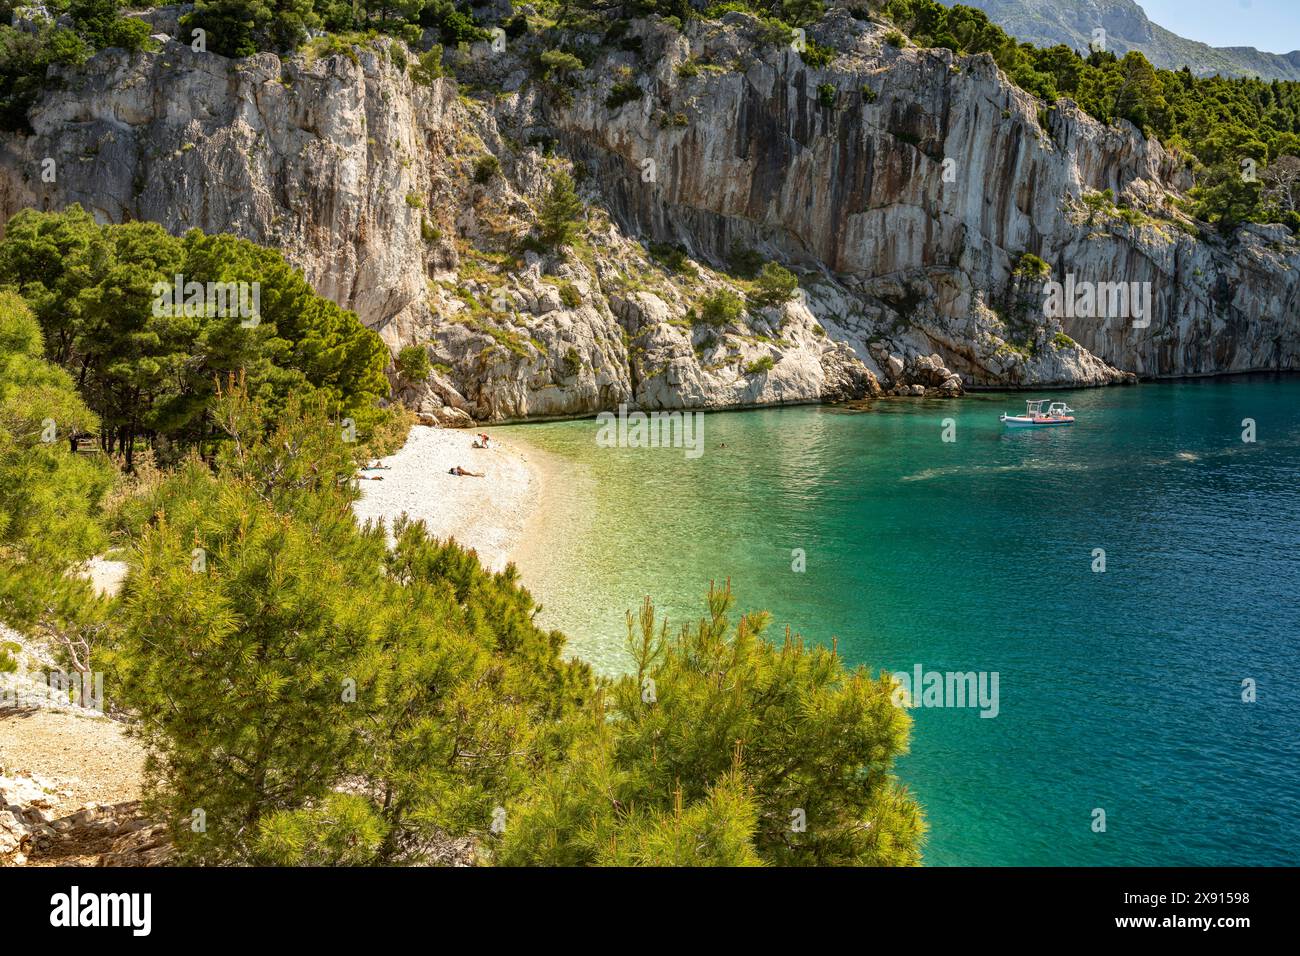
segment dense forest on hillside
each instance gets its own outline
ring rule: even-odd
[[[854,15],[895,24],[888,42],[950,49],[959,54],[989,53],[1012,80],[1050,105],[1067,96],[1103,123],[1125,119],[1184,155],[1196,181],[1186,211],[1227,231],[1242,222],[1281,222],[1300,230],[1300,85],[1288,82],[1194,77],[1189,70],[1157,70],[1138,52],[1118,58],[1104,50],[1083,55],[1062,45],[1044,49],[1014,40],[980,11],[965,6],[946,7],[933,0],[866,0]],[[416,47],[407,68],[431,76],[440,72],[443,47],[488,39],[490,28],[501,27],[509,40],[533,32],[554,46],[538,62],[538,73],[582,70],[600,48],[588,42],[594,34],[606,45],[619,43],[626,17],[657,14],[680,27],[691,18],[716,18],[736,9],[763,17],[770,42],[783,42],[792,27],[809,27],[826,12],[822,0],[728,0],[699,11],[687,0],[538,0],[535,15],[477,21],[468,4],[445,0],[349,3],[315,0],[267,3],[262,0],[200,0],[180,25],[183,36],[203,28],[208,51],[238,57],[264,50],[286,53],[311,42],[320,54],[343,50],[352,42],[382,31]],[[51,64],[81,64],[96,50],[110,45],[136,50],[153,43],[142,21],[125,17],[115,0],[49,0],[47,10],[66,13],[65,27],[48,24],[33,32],[0,26],[0,124],[20,128]],[[833,60],[832,52],[813,43],[803,54],[806,63],[823,68]]]
[[[354,518],[357,467],[400,443],[411,421],[376,392],[386,358],[354,316],[315,296],[278,254],[244,241],[192,232],[179,240],[146,223],[101,227],[77,206],[63,213],[20,213],[0,243],[0,621],[49,641],[69,670],[104,672],[105,697],[147,749],[146,810],[169,827],[179,862],[361,865],[445,862],[469,847],[479,863],[575,865],[915,864],[925,827],[919,807],[891,773],[911,725],[889,677],[846,668],[835,652],[789,634],[770,636],[767,612],[736,613],[729,584],[710,588],[700,619],[671,629],[648,602],[627,620],[631,674],[609,682],[565,655],[564,636],[536,625],[537,607],[513,570],[488,574],[474,555],[402,518],[389,531]],[[181,269],[215,282],[250,279],[262,282],[262,317],[254,327],[203,308],[157,315],[150,300]],[[97,596],[80,569],[99,553],[126,560],[130,572],[118,597]],[[98,435],[98,450],[73,440]]]

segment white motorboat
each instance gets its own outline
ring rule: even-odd
[[[1027,401],[1027,409],[1023,415],[1014,415],[1002,414],[1000,420],[1008,427],[1043,427],[1075,424],[1073,410],[1063,402],[1053,402],[1049,404],[1048,400],[1038,400],[1036,401]],[[1047,406],[1046,412],[1043,406]]]

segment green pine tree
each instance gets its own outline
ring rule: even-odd
[[[538,215],[539,232],[541,240],[548,248],[559,249],[572,243],[577,236],[584,214],[584,207],[576,192],[572,178],[566,172],[558,172],[552,179],[549,190],[543,200]]]
[[[733,628],[729,615],[734,599],[729,587],[709,591],[706,616],[671,637],[648,600],[635,621],[629,613],[629,648],[638,670],[610,686],[591,719],[580,759],[558,766],[511,813],[514,823],[502,840],[497,859],[508,864],[561,865],[642,862],[734,865],[751,862],[791,865],[894,865],[918,863],[924,825],[919,807],[892,775],[892,761],[906,750],[910,717],[892,703],[892,683],[886,675],[874,680],[863,670],[847,671],[836,654],[787,635],[778,645],[763,639],[770,617],[764,612],[742,616]]]

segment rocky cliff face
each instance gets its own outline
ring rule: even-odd
[[[1103,127],[1064,102],[1050,112],[1006,81],[988,58],[891,47],[881,26],[835,10],[810,34],[839,53],[829,66],[812,69],[789,47],[761,43],[750,16],[691,24],[684,36],[660,20],[637,21],[622,42],[605,47],[569,84],[532,78],[529,37],[494,55],[485,44],[450,57],[460,80],[413,81],[401,47],[384,38],[329,57],[223,59],[172,41],[153,54],[106,51],[43,97],[30,115],[34,133],[0,138],[0,215],[79,202],[106,220],[153,219],[173,230],[227,231],[282,248],[320,292],[353,309],[394,347],[426,342],[436,369],[428,382],[397,383],[404,399],[446,421],[574,415],[628,403],[648,408],[740,406],[862,397],[880,391],[955,394],[965,387],[1090,385],[1157,377],[1296,367],[1300,251],[1285,229],[1253,227],[1230,242],[1199,236],[1172,204],[1187,180],[1176,159],[1129,128]],[[725,287],[747,292],[748,283],[720,270],[740,248],[786,264],[801,275],[797,299],[711,323],[704,297]],[[519,252],[552,171],[572,163],[590,212],[587,233],[564,255]],[[1149,282],[1150,322],[1089,311],[1045,319],[1042,290],[1048,278],[1079,283]],[[53,158],[56,179],[41,176]]]

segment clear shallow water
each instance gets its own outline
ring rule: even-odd
[[[882,401],[865,413],[814,407],[708,415],[703,457],[688,461],[679,449],[600,449],[593,420],[497,429],[540,449],[561,469],[535,549],[520,560],[526,583],[545,605],[544,621],[569,633],[573,650],[608,673],[623,668],[624,613],[648,593],[675,623],[699,615],[709,579],[731,577],[740,609],[765,608],[810,639],[837,643],[848,661],[891,670],[998,671],[1001,713],[981,720],[976,709],[915,708],[912,750],[898,770],[925,806],[931,828],[925,856],[929,864],[1300,864],[1300,378],[1221,380],[1063,393],[1080,418],[1072,429],[1006,430],[996,416],[1023,407],[1022,395],[980,395],[952,401]],[[1258,682],[1258,703],[1241,702],[1242,678]],[[1257,443],[1242,443],[1242,419],[1257,421]],[[1093,808],[1106,811],[1107,833],[1092,833]],[[941,442],[942,421],[955,418],[957,442]],[[1106,573],[1092,573],[1094,548],[1106,549]],[[806,572],[791,571],[793,548],[806,550]]]

